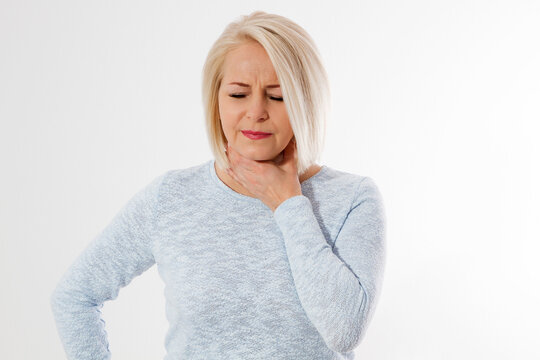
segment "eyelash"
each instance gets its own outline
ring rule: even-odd
[[[230,97],[236,98],[240,98],[246,96],[243,94],[231,94]],[[269,97],[273,100],[278,101],[283,101],[283,98],[281,97]]]

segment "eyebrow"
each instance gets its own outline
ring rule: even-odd
[[[228,84],[231,85],[237,85],[245,87],[249,87],[249,85],[244,83],[238,82],[232,82]],[[278,88],[281,86],[278,84],[272,84],[274,85],[269,85],[265,87],[267,88]]]

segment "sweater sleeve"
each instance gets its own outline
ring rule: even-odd
[[[69,360],[105,360],[111,358],[105,324],[100,311],[105,301],[115,299],[120,289],[130,283],[132,279],[145,271],[155,263],[152,250],[152,234],[155,221],[155,209],[161,183],[166,173],[164,173],[136,193],[120,210],[106,227],[87,245],[63,275],[50,296],[50,304],[60,339]]]
[[[320,334],[329,348],[340,353],[349,352],[359,345],[364,336],[376,306],[380,291],[386,259],[385,241],[386,235],[386,218],[381,195],[373,180],[365,176],[359,183],[357,195],[332,247],[328,243],[314,214],[310,199],[303,195],[293,196],[280,204],[274,211],[274,217],[283,235],[293,277],[300,301],[308,317]]]

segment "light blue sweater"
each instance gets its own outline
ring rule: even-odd
[[[386,220],[381,194],[371,178],[341,171],[325,166],[316,174],[300,184],[303,194],[284,200],[274,212],[258,199],[235,192],[217,177],[213,159],[197,166],[166,171],[134,195],[99,235],[92,240],[64,274],[51,295],[51,305],[60,338],[69,360],[103,360],[111,358],[108,340],[100,310],[105,302],[116,298],[120,289],[155,264],[165,284],[166,316],[170,325],[164,343],[167,353],[164,360],[221,359],[354,359],[354,351],[365,335],[380,294],[385,264]]]

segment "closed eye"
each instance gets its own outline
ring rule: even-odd
[[[230,97],[237,98],[242,98],[246,96],[243,94],[231,94]],[[283,101],[283,98],[281,97],[270,97],[270,99],[277,101]]]

